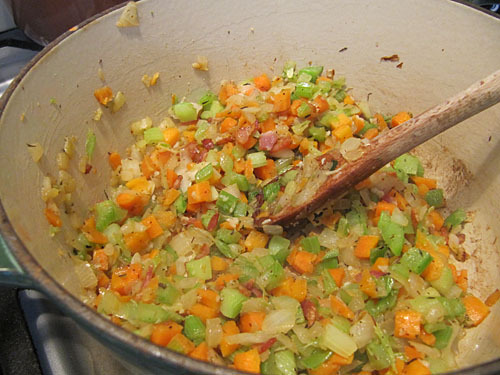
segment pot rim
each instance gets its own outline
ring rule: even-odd
[[[247,374],[227,367],[216,365],[198,360],[157,345],[115,324],[71,294],[65,289],[48,273],[42,267],[25,246],[7,217],[3,204],[0,199],[0,234],[4,239],[9,249],[29,277],[36,283],[36,287],[46,295],[64,312],[99,339],[103,343],[111,345],[111,350],[129,356],[140,354],[140,361],[142,365],[151,361],[154,367],[171,366],[179,366],[196,374],[215,374],[220,375]],[[0,99],[0,120],[10,98],[25,77],[36,65],[42,59],[62,42],[76,31],[89,27],[95,22],[114,11],[125,6],[125,2],[98,13],[62,34],[51,42],[28,63],[13,80]],[[482,375],[494,375],[500,370],[500,357],[490,361],[449,372],[449,375],[469,374]],[[470,7],[487,15],[500,19],[500,15],[463,0],[447,0]],[[137,0],[138,4],[149,0]]]

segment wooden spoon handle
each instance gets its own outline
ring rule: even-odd
[[[304,217],[330,199],[338,197],[357,183],[368,177],[376,171],[399,156],[405,153],[451,127],[497,103],[500,102],[500,69],[484,79],[477,82],[465,90],[452,97],[445,102],[432,108],[396,127],[374,139],[367,145],[363,147],[363,155],[357,160],[350,162],[343,160],[339,162],[340,167],[337,173],[330,175],[326,181],[309,201],[298,206],[288,206],[270,218],[270,223],[291,224]]]

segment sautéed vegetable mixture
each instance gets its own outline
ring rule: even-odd
[[[196,102],[180,101],[173,97],[169,117],[156,124],[148,117],[130,124],[135,141],[123,156],[109,149],[109,163],[113,174],[106,199],[91,206],[77,237],[72,242],[76,260],[86,267],[90,304],[115,323],[155,343],[197,359],[255,373],[284,375],[299,374],[322,375],[342,373],[418,375],[443,372],[456,366],[454,350],[465,329],[479,325],[489,314],[489,308],[499,297],[498,291],[484,302],[468,292],[467,271],[456,267],[456,261],[465,260],[462,229],[468,215],[461,208],[445,216],[443,192],[435,179],[427,178],[419,158],[407,153],[354,187],[349,193],[309,217],[308,224],[289,228],[269,224],[269,217],[293,201],[307,200],[317,187],[307,183],[317,160],[328,151],[338,150],[348,161],[360,157],[360,145],[380,136],[412,117],[407,111],[388,116],[371,112],[366,102],[356,101],[349,93],[344,80],[316,65],[299,69],[289,61],[280,76],[271,79],[265,74],[240,83],[223,81],[218,93],[208,92]],[[48,179],[44,184],[45,213],[54,234],[61,225],[57,192]],[[114,95],[108,86],[95,91],[96,100],[115,111],[124,103],[124,95]],[[81,172],[89,173],[95,145],[99,140],[90,131],[86,145],[87,157]],[[336,163],[332,159],[321,173],[337,173]]]

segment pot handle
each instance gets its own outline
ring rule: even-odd
[[[33,289],[34,284],[31,278],[26,274],[12,254],[2,236],[0,234],[0,285],[5,286],[9,286],[28,289]]]

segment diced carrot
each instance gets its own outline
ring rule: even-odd
[[[356,245],[354,253],[356,257],[360,258],[361,259],[369,259],[371,250],[376,247],[379,241],[379,236],[375,235],[365,235],[360,237]]]
[[[422,326],[419,336],[419,337],[422,342],[427,345],[432,346],[435,344],[436,338],[432,333],[428,333]]]
[[[248,159],[245,164],[244,176],[248,179],[252,179],[254,176],[253,172],[254,170],[251,160]]]
[[[235,321],[231,320],[227,320],[222,327],[223,333],[223,337],[220,343],[220,350],[223,357],[227,357],[239,348],[239,344],[228,344],[226,340],[225,341],[225,336],[228,336],[240,333],[239,329]]]
[[[361,291],[365,293],[367,295],[372,298],[376,298],[377,296],[376,284],[374,279],[368,270],[364,269],[362,273],[362,278],[360,283],[360,287]]]
[[[297,116],[298,110],[298,108],[306,101],[303,99],[296,99],[292,101],[290,108],[290,112],[295,116]]]
[[[238,274],[232,274],[226,273],[226,274],[219,275],[215,282],[215,285],[218,290],[222,289],[227,283],[231,281],[236,280],[240,277],[239,276]]]
[[[371,269],[373,270],[382,272],[387,271],[387,267],[389,266],[389,259],[384,257],[378,257],[375,262],[372,266]],[[384,267],[384,269],[381,269],[381,267]]]
[[[395,127],[411,119],[411,115],[407,112],[402,111],[393,116],[391,120],[391,127]]]
[[[257,139],[254,137],[252,136],[248,138],[248,140],[244,143],[239,143],[243,148],[247,150],[251,148],[257,143]]]
[[[357,184],[355,185],[355,189],[358,190],[358,191],[363,189],[372,187],[373,184],[370,178],[368,177]]]
[[[449,257],[450,253],[450,250],[448,246],[444,245],[439,245],[437,250],[441,253],[445,255],[447,257]]]
[[[62,222],[58,213],[47,207],[44,211],[45,216],[50,225],[54,226],[55,227],[60,227],[62,226]]]
[[[343,101],[344,104],[349,105],[353,105],[355,102],[353,98],[349,95],[346,95]]]
[[[429,375],[432,373],[431,372],[428,367],[424,365],[422,361],[419,359],[417,359],[406,365],[406,366],[403,371],[403,375]]]
[[[171,348],[183,354],[187,354],[191,352],[195,349],[195,347],[194,343],[181,333],[177,333],[174,337],[172,337],[169,343],[169,348]]]
[[[240,320],[239,325],[241,331],[244,332],[253,333],[261,330],[263,322],[266,316],[265,312],[259,312],[251,312],[245,313],[240,316]]]
[[[135,232],[129,233],[124,235],[124,240],[127,247],[132,253],[140,252],[146,249],[150,242],[150,238],[146,230],[142,232]]]
[[[328,270],[329,274],[331,275],[334,280],[338,288],[342,287],[344,278],[345,276],[345,272],[344,268],[340,267],[339,268],[335,268],[331,269]]]
[[[102,271],[105,271],[109,269],[109,261],[108,257],[102,248],[97,250],[94,250],[92,260],[92,264],[94,264],[94,266]]]
[[[103,272],[99,274],[98,281],[98,287],[101,288],[108,288],[110,284],[110,278]]]
[[[244,192],[240,192],[240,200],[244,203],[248,203],[248,199],[245,194]]]
[[[94,95],[98,102],[103,105],[107,106],[109,103],[113,98],[113,94],[111,88],[107,86],[104,86],[104,87],[97,89],[94,91]]]
[[[367,130],[365,134],[364,133],[364,138],[371,140],[379,135],[379,133],[378,129],[374,128],[370,128],[372,129]]]
[[[430,190],[435,189],[436,189],[437,185],[437,183],[436,179],[422,177],[416,176],[410,176],[411,179],[417,186],[422,184],[428,187]]]
[[[169,188],[172,188],[174,184],[174,183],[177,179],[178,176],[175,171],[171,169],[167,169],[166,174],[167,183]]]
[[[352,363],[354,358],[354,354],[352,354],[348,357],[344,357],[336,353],[334,353],[331,358],[331,362],[335,364],[342,365],[348,365]]]
[[[236,86],[233,82],[227,82],[221,86],[219,93],[219,101],[224,105],[226,105],[226,102],[229,97],[238,93],[238,90]]]
[[[298,272],[302,274],[307,273],[313,273],[315,261],[317,256],[315,254],[305,251],[294,250],[288,255],[287,259],[288,263]]]
[[[257,374],[260,373],[260,364],[261,362],[259,353],[257,349],[252,349],[248,351],[236,354],[234,358],[234,365],[237,370],[239,370]]]
[[[119,194],[116,199],[117,203],[121,208],[129,210],[131,209],[135,206],[140,202],[140,198],[137,194],[127,193],[129,192],[125,192]]]
[[[443,271],[444,265],[442,261],[437,257],[433,257],[433,259],[431,262],[421,274],[423,278],[427,281],[434,281],[440,278],[441,275]]]
[[[404,360],[400,358],[396,358],[395,363],[396,370],[396,374],[401,375],[402,375],[405,368],[406,364]]]
[[[204,361],[208,361],[208,347],[207,343],[204,341],[198,345],[189,355],[192,359],[193,358]]]
[[[180,195],[181,195],[180,191],[176,189],[170,188],[170,189],[166,191],[163,199],[162,204],[163,206],[168,207],[175,202]]]
[[[308,139],[307,138],[303,138],[300,143],[299,146],[299,152],[303,154],[304,156],[308,154],[309,150],[309,143],[310,143]]]
[[[208,181],[203,181],[196,184],[191,185],[188,189],[187,196],[188,194],[188,204],[194,204],[204,202],[208,202],[212,201],[212,194],[210,185]]]
[[[322,96],[318,95],[313,101],[317,109],[318,114],[319,113],[322,113],[328,110],[329,109],[329,105],[328,103]]]
[[[275,95],[274,96],[274,103],[273,112],[283,112],[289,109],[291,104],[290,102],[291,92],[292,91],[284,89],[286,90],[281,90],[281,92]]]
[[[340,315],[350,320],[354,320],[354,313],[342,300],[337,297],[333,295],[330,295],[330,304],[332,311],[339,315]]]
[[[142,267],[140,263],[136,263],[119,268],[113,271],[111,279],[111,284],[110,288],[118,293],[123,296],[128,295],[131,291],[132,287],[139,279],[141,275],[142,271]]]
[[[163,135],[166,143],[172,147],[176,144],[180,137],[180,131],[175,127],[172,127],[168,128],[163,131]]]
[[[119,154],[115,152],[111,152],[108,157],[108,161],[112,169],[115,170],[121,165],[121,158]]]
[[[272,159],[267,159],[266,164],[267,162],[266,166],[255,168],[254,171],[255,176],[262,180],[265,180],[273,178],[277,175],[277,171],[274,160]]]
[[[238,124],[238,122],[234,119],[230,117],[226,117],[222,122],[220,126],[220,129],[221,133],[229,132],[230,130]]]
[[[157,220],[162,227],[168,228],[172,227],[176,222],[177,219],[175,214],[171,211],[160,211],[156,213],[155,213]]]
[[[254,83],[257,88],[261,91],[268,91],[271,87],[271,82],[267,75],[265,73],[261,75],[253,78],[254,82]]]
[[[260,124],[261,132],[264,133],[268,131],[270,131],[275,130],[276,126],[276,124],[273,117],[269,117],[268,119]]]
[[[224,271],[228,268],[228,264],[223,258],[216,256],[211,256],[211,267],[213,271]]]
[[[375,217],[379,218],[381,214],[384,211],[388,211],[391,215],[397,206],[395,204],[389,203],[385,201],[382,200],[377,203],[377,204],[375,212]]]
[[[296,279],[294,280],[291,276],[282,282],[278,287],[274,288],[271,292],[274,296],[281,296],[285,295],[294,298],[300,302],[304,301],[307,294],[307,281],[304,279]]]
[[[387,128],[388,126],[384,118],[380,113],[376,113],[375,115],[374,113],[374,119],[375,117],[378,127],[378,129],[381,131]]]
[[[172,154],[170,151],[164,151],[160,152],[157,152],[156,157],[160,165],[163,166],[169,161]]]
[[[354,124],[356,127],[355,133],[357,134],[358,133],[364,128],[365,124],[365,120],[360,117],[361,116],[355,115],[352,119]]]
[[[425,355],[413,347],[414,346],[407,345],[404,349],[407,362],[411,361],[415,359],[424,359]]]
[[[484,303],[476,297],[472,295],[469,295],[462,298],[462,302],[465,306],[467,318],[467,323],[473,326],[477,326],[488,316],[490,312],[490,308]]]
[[[499,300],[500,300],[500,290],[498,289],[496,289],[493,293],[488,296],[485,302],[486,306],[491,307]],[[467,270],[464,270],[461,272],[465,271]]]
[[[126,183],[126,187],[137,192],[142,193],[146,193],[148,192],[150,188],[150,184],[145,177],[141,176],[142,177],[135,178],[131,180]]]
[[[148,179],[153,175],[156,170],[156,169],[150,156],[149,155],[145,155],[141,163],[141,171],[145,178]]]
[[[332,355],[329,359],[325,361],[320,365],[317,368],[308,370],[309,375],[332,375],[337,374],[339,369],[340,369],[341,365],[333,362],[337,359]]]
[[[331,229],[334,229],[335,226],[342,216],[338,211],[333,212],[329,211],[331,212],[324,212],[320,219],[321,223],[322,224]]]
[[[205,323],[207,319],[212,319],[217,317],[218,315],[218,310],[200,303],[195,304],[189,308],[189,312],[193,315],[197,316],[198,317]]]
[[[195,136],[194,138],[195,132],[194,130],[186,130],[182,132],[182,134],[183,138],[188,142],[194,142],[195,140]]]
[[[421,313],[411,310],[400,310],[395,312],[395,321],[394,336],[401,338],[414,339],[420,334],[422,317]]]
[[[438,231],[441,229],[444,223],[444,220],[440,213],[435,210],[432,210],[428,215],[432,222],[434,226],[434,228]]]
[[[218,310],[220,306],[220,301],[218,293],[212,290],[208,289],[199,289],[197,294],[200,298],[200,303],[213,309]]]
[[[265,248],[268,242],[269,238],[267,234],[260,232],[256,230],[252,230],[248,235],[245,240],[244,243],[245,247],[249,253],[250,252],[256,248]]]
[[[147,227],[146,231],[150,239],[153,239],[163,234],[163,230],[154,215],[150,215],[142,219],[141,223]]]
[[[96,217],[92,216],[85,220],[83,227],[82,225],[82,230],[88,239],[90,241],[97,244],[105,244],[108,242],[108,238],[103,234],[96,229],[95,224],[95,218]]]
[[[353,135],[352,130],[350,125],[343,125],[333,130],[333,135],[342,143],[347,139],[352,137]]]
[[[151,335],[150,340],[154,343],[160,346],[167,346],[168,344],[175,335],[182,332],[183,328],[182,326],[174,322],[168,321],[169,322],[164,322],[153,325],[153,329]]]

